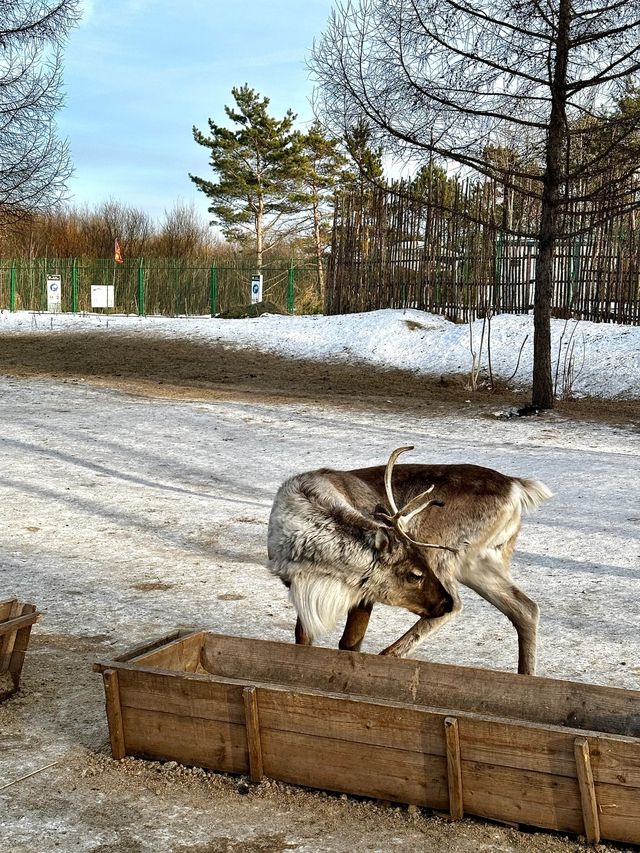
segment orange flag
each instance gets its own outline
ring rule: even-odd
[[[118,239],[115,240],[114,254],[114,258],[115,262],[120,264],[124,263],[124,259],[121,251],[120,246]]]

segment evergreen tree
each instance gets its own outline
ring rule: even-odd
[[[291,216],[300,211],[299,186],[303,166],[301,134],[291,130],[296,117],[290,109],[282,119],[276,119],[268,114],[269,99],[261,96],[246,85],[231,89],[236,108],[225,106],[225,112],[237,129],[229,129],[208,120],[210,136],[193,127],[195,142],[211,150],[210,164],[217,177],[215,182],[191,175],[191,179],[211,200],[209,211],[227,239],[242,240],[250,236],[254,239],[257,271],[261,272],[264,254],[291,229]]]
[[[365,119],[360,119],[345,132],[345,145],[350,156],[356,165],[356,169],[352,176],[351,180],[347,179],[347,183],[355,184],[364,192],[367,186],[383,177],[382,155],[383,151],[382,146],[372,147],[373,132],[370,125]]]
[[[324,299],[324,274],[323,261],[324,251],[330,240],[331,216],[333,195],[344,174],[347,159],[340,150],[340,140],[327,137],[323,132],[320,122],[316,120],[302,138],[303,170],[301,177],[302,191],[301,200],[311,212],[312,220],[313,244],[318,267],[319,296]]]

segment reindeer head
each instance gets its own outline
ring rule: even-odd
[[[415,497],[399,509],[394,496],[392,486],[392,473],[394,464],[400,454],[414,448],[410,446],[395,449],[389,458],[385,473],[385,490],[391,511],[379,504],[374,511],[374,517],[381,525],[376,532],[373,545],[379,556],[379,563],[384,566],[387,580],[380,600],[391,605],[404,607],[411,612],[426,618],[440,617],[453,609],[453,598],[435,574],[427,559],[425,549],[439,549],[456,553],[454,549],[447,546],[416,541],[407,534],[407,527],[411,519],[431,506],[444,507],[444,502],[427,497],[433,490],[433,486]]]

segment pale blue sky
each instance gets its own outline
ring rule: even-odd
[[[110,198],[147,211],[157,219],[178,200],[195,200],[198,209],[206,219],[207,200],[188,179],[188,172],[205,177],[212,177],[206,149],[196,144],[191,134],[194,124],[206,133],[208,117],[221,124],[225,120],[224,105],[232,103],[231,87],[246,83],[271,100],[270,113],[281,118],[289,107],[298,114],[298,124],[302,129],[313,119],[310,102],[312,87],[306,62],[314,39],[322,33],[330,14],[331,0],[127,0],[84,0],[85,16],[79,27],[72,32],[65,56],[66,107],[58,115],[59,132],[70,143],[75,173],[69,184],[71,203],[92,205]]]

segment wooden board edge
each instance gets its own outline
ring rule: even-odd
[[[143,660],[149,655],[167,646],[199,633],[204,634],[202,629],[196,628],[182,627],[139,644],[117,656],[107,661],[96,661],[93,665],[93,672],[102,673],[107,669],[116,668],[122,664],[132,665],[139,660]],[[163,672],[175,672],[177,671],[163,670]]]
[[[21,628],[35,624],[40,619],[42,614],[37,611],[33,605],[23,605],[26,607],[31,607],[34,609],[27,611],[23,610],[23,614],[19,616],[6,620],[0,622],[0,637],[18,630]]]

